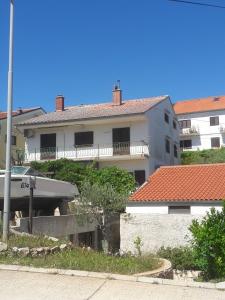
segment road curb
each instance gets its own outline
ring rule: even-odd
[[[33,273],[55,274],[62,275],[70,276],[87,277],[98,278],[102,279],[127,281],[138,282],[153,284],[167,285],[174,286],[191,287],[208,289],[225,290],[225,282],[216,283],[196,282],[190,282],[178,280],[174,280],[157,278],[141,276],[129,275],[124,275],[108,273],[93,272],[78,270],[57,269],[51,268],[38,268],[26,266],[16,265],[10,265],[0,264],[0,270],[28,272]]]

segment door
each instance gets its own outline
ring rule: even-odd
[[[124,128],[113,128],[113,135],[112,133],[113,139],[113,155],[125,155],[130,154],[130,127],[126,127]]]
[[[40,149],[41,159],[55,159],[56,157],[56,134],[54,133],[52,134],[41,134],[40,137]]]

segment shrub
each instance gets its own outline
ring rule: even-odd
[[[39,171],[44,173],[51,172],[54,179],[66,181],[77,185],[79,190],[85,180],[93,184],[97,184],[101,185],[110,184],[117,193],[127,195],[135,189],[135,182],[134,177],[127,171],[121,168],[115,166],[98,169],[95,167],[95,163],[90,164],[80,163],[67,159],[60,159],[55,161],[37,162],[32,162],[31,167]]]
[[[134,241],[134,244],[137,252],[140,257],[142,254],[141,247],[142,249],[143,243],[140,237],[138,235]]]
[[[225,147],[223,147],[219,149],[211,149],[199,151],[185,151],[181,153],[181,160],[182,164],[186,165],[195,164],[202,164],[209,163],[207,164],[214,163],[221,163],[225,162]]]
[[[172,267],[175,269],[182,270],[195,270],[197,269],[197,265],[195,263],[193,250],[189,247],[176,247],[174,248],[170,247],[166,247],[168,248],[161,247],[157,253],[158,256],[167,259],[172,263]]]
[[[225,277],[225,202],[224,202],[222,211],[218,211],[213,208],[207,214],[201,221],[193,220],[193,221],[189,229],[191,232],[193,237],[192,242],[196,264],[203,272],[204,278],[208,280],[213,279]]]

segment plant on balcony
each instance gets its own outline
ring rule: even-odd
[[[193,134],[198,132],[198,129],[197,128],[193,126],[193,127],[190,128],[189,131],[190,134]]]

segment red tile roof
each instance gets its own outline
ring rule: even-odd
[[[182,201],[202,201],[221,200],[225,199],[225,164],[219,164],[196,165],[180,166],[170,166],[160,167],[154,174],[150,176],[145,184],[131,196],[131,201],[163,202]]]
[[[174,109],[176,114],[182,114],[200,112],[210,111],[219,110],[225,110],[225,96],[211,96],[213,97],[202,98],[189,100],[176,102],[174,105]]]
[[[18,109],[17,111],[13,111],[12,114],[12,116],[16,116],[26,113],[31,112],[35,110],[41,109],[41,107],[34,107],[34,108]],[[7,117],[7,112],[0,112],[0,120],[8,118]]]
[[[85,105],[81,105],[66,107],[64,111],[59,111],[53,112],[31,119],[19,124],[20,125],[31,125],[38,124],[55,123],[81,120],[97,118],[104,118],[122,116],[138,114],[144,113],[156,105],[160,102],[168,98],[168,96],[158,96],[160,97],[147,98],[130,100],[122,102],[122,104],[116,106],[111,103],[106,103]]]

